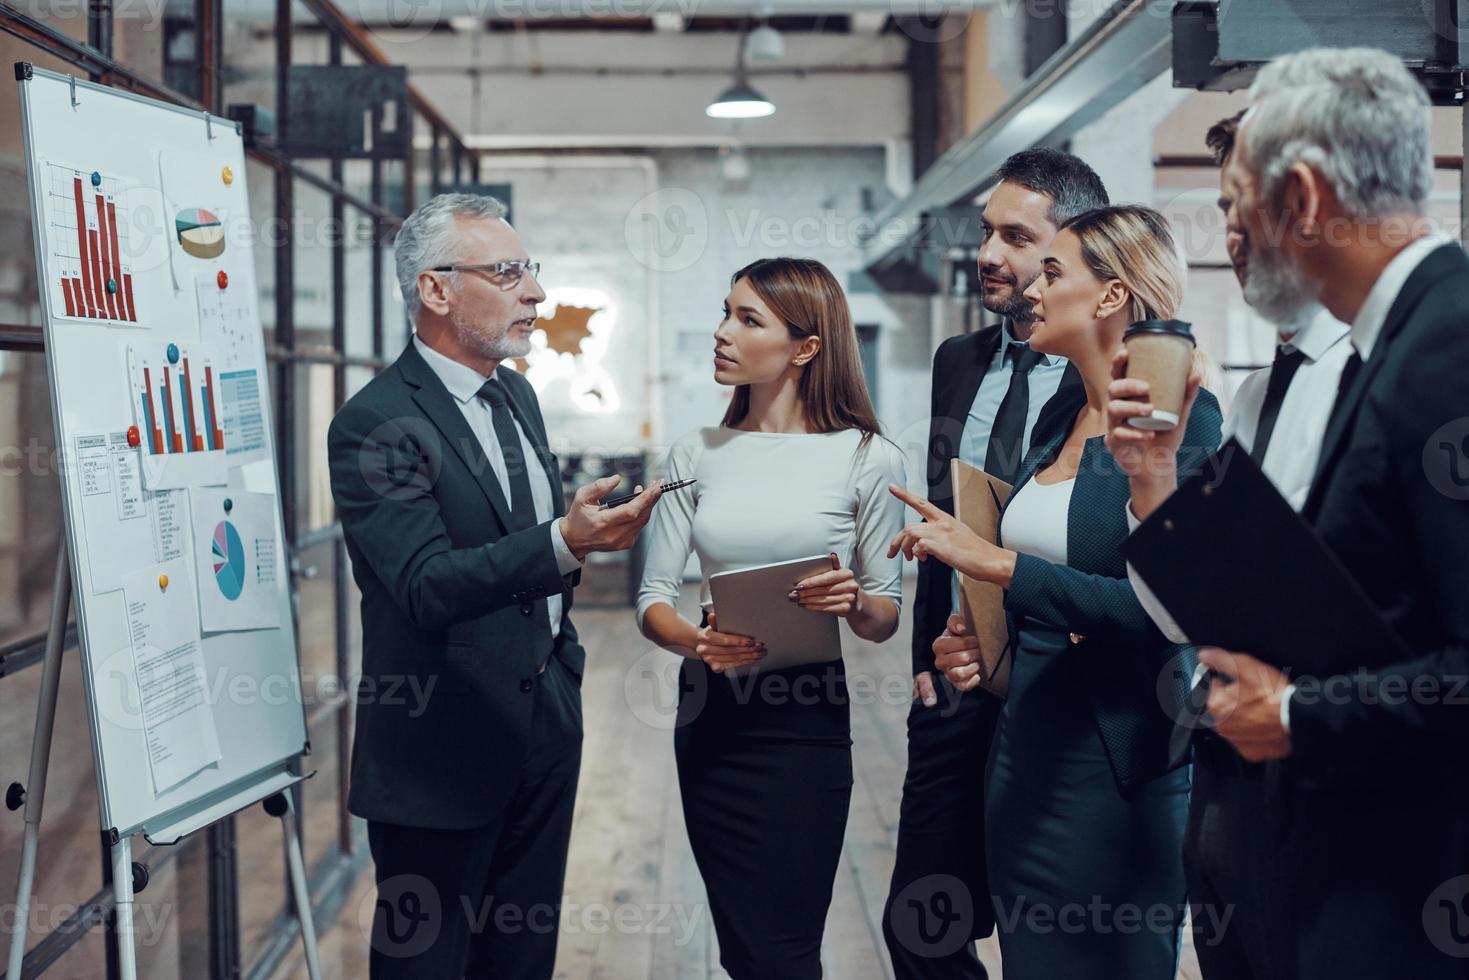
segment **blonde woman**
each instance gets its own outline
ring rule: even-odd
[[[714,381],[735,388],[722,425],[693,430],[670,447],[668,479],[697,478],[698,484],[665,500],[647,531],[647,559],[638,604],[639,626],[648,639],[683,656],[675,750],[686,829],[706,889],[724,968],[734,980],[815,980],[821,976],[821,943],[848,814],[853,780],[848,695],[841,660],[732,676],[730,669],[759,663],[761,638],[721,633],[707,584],[710,574],[827,553],[836,568],[802,582],[789,596],[773,599],[844,618],[856,636],[881,643],[898,628],[902,563],[886,546],[902,526],[903,508],[886,487],[904,480],[901,451],[881,436],[862,373],[857,340],[846,298],[832,272],[815,260],[773,257],[735,272],[714,339]],[[675,608],[689,552],[697,553],[704,579],[702,624],[683,618]]]
[[[1128,583],[1120,547],[1127,534],[1128,480],[1104,445],[1110,364],[1130,322],[1174,317],[1182,298],[1182,273],[1165,219],[1150,207],[1116,206],[1083,213],[1061,227],[1044,261],[1043,273],[1025,294],[1035,306],[1033,349],[1072,360],[1084,385],[1049,402],[1001,520],[1001,546],[990,545],[923,501],[907,497],[930,522],[907,527],[891,545],[911,557],[934,556],[971,577],[1002,585],[1016,649],[1010,688],[990,755],[986,793],[986,853],[1006,979],[1173,980],[1186,899],[1181,855],[1189,788],[1188,770],[1168,750],[1173,723],[1158,689],[1188,680],[1171,660],[1179,652],[1154,626]],[[1179,479],[1194,471],[1219,442],[1222,416],[1213,394],[1199,389],[1181,439]],[[950,633],[936,642],[937,664],[959,686],[974,686],[975,650],[953,620]]]

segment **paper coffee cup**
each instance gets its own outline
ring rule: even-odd
[[[1123,339],[1128,351],[1127,376],[1148,381],[1153,412],[1149,415],[1129,418],[1127,422],[1134,427],[1149,430],[1170,430],[1178,425],[1184,401],[1196,343],[1189,323],[1177,320],[1145,320],[1134,323],[1127,328]]]

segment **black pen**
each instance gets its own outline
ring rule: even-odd
[[[629,502],[640,495],[642,491],[636,492],[615,497],[605,498],[601,503],[601,509],[609,509]],[[663,492],[678,490],[696,483],[697,479],[688,479],[665,485],[662,489]]]

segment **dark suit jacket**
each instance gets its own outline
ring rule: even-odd
[[[1195,659],[1191,648],[1170,643],[1142,608],[1128,579],[1121,547],[1129,532],[1125,509],[1130,496],[1130,484],[1099,436],[1085,444],[1068,511],[1068,562],[1062,566],[1021,553],[1004,604],[1012,620],[1012,643],[1023,618],[1079,636],[1075,652],[1090,676],[1097,725],[1116,780],[1124,787],[1156,777],[1187,760],[1169,753],[1170,740]],[[1072,431],[1076,416],[1087,400],[1084,389],[1079,386],[1059,395],[1035,430],[1033,446],[1016,481],[1016,492],[1053,460]],[[1222,417],[1216,398],[1201,390],[1186,424],[1178,461],[1180,481],[1198,470],[1221,441]]]
[[[1347,769],[1379,786],[1385,778],[1437,793],[1446,768],[1463,776],[1466,770],[1465,738],[1469,730],[1469,608],[1469,257],[1455,244],[1431,252],[1405,284],[1390,311],[1372,352],[1348,390],[1325,436],[1320,464],[1302,513],[1363,588],[1381,614],[1420,655],[1412,661],[1332,681],[1342,696],[1296,698],[1290,711],[1294,760],[1306,776],[1333,776]],[[1393,695],[1383,684],[1433,685],[1440,695],[1427,698]],[[1352,675],[1361,664],[1342,661],[1339,674]]]
[[[1304,976],[1463,978],[1469,933],[1462,877],[1469,868],[1469,546],[1469,261],[1458,245],[1433,250],[1413,272],[1395,300],[1370,355],[1343,397],[1324,438],[1321,461],[1302,514],[1362,587],[1372,604],[1417,654],[1406,663],[1367,665],[1339,652],[1332,677],[1299,677],[1290,712],[1292,754],[1275,768],[1289,792],[1276,800],[1297,829],[1298,878],[1299,953]]]
[[[1002,328],[997,324],[974,333],[957,336],[944,341],[934,354],[930,425],[925,468],[929,500],[945,512],[953,514],[953,494],[950,482],[950,461],[958,455],[964,426],[981,382],[1001,343]],[[919,562],[914,608],[912,642],[913,673],[934,670],[932,642],[944,632],[951,611],[952,569],[933,557]],[[1067,366],[1056,395],[1043,409],[1035,429],[1040,430],[1052,406],[1068,391],[1081,388],[1081,379],[1074,365]]]
[[[515,786],[527,750],[536,670],[554,653],[544,596],[560,591],[565,604],[555,654],[579,678],[586,657],[569,617],[575,576],[560,575],[548,523],[511,531],[509,504],[481,447],[446,388],[411,343],[396,362],[345,403],[328,430],[332,490],[356,581],[362,593],[363,658],[351,768],[349,810],[368,819],[428,828],[462,829],[485,825],[497,816]],[[551,479],[558,516],[565,510],[556,459],[549,451],[536,396],[528,381],[508,370],[501,376],[515,411]]]

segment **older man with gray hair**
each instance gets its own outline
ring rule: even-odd
[[[378,887],[369,958],[373,978],[549,978],[553,975],[562,886],[582,745],[580,682],[586,655],[569,617],[573,587],[587,553],[628,549],[644,526],[661,491],[657,483],[628,504],[603,510],[597,501],[617,485],[615,475],[580,489],[568,512],[534,388],[503,361],[527,354],[542,292],[533,263],[497,200],[470,194],[444,194],[425,203],[405,219],[395,244],[398,279],[414,336],[399,358],[346,403],[329,426],[328,443],[332,491],[362,602],[363,657],[351,767],[349,810],[366,819]]]
[[[1429,98],[1397,58],[1373,49],[1319,50],[1281,57],[1259,72],[1237,149],[1251,178],[1241,210],[1251,244],[1246,299],[1258,309],[1291,308],[1304,295],[1349,325],[1352,346],[1302,515],[1413,652],[1403,663],[1369,662],[1339,651],[1325,676],[1291,676],[1247,654],[1205,648],[1199,659],[1223,678],[1212,684],[1208,705],[1221,733],[1246,760],[1273,760],[1275,799],[1285,826],[1262,820],[1261,833],[1291,834],[1297,846],[1279,860],[1293,863],[1299,883],[1295,965],[1302,978],[1464,977],[1469,946],[1469,639],[1469,405],[1469,258],[1454,239],[1434,232],[1424,212],[1432,181]],[[1282,615],[1289,615],[1292,596],[1281,596]]]

